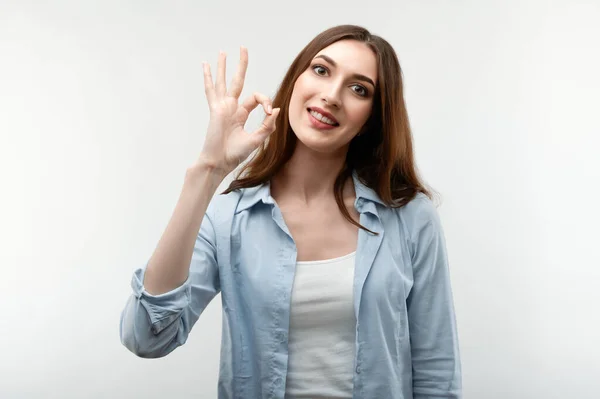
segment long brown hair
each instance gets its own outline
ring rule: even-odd
[[[382,38],[372,34],[365,28],[353,25],[341,25],[325,30],[314,38],[297,56],[289,68],[273,99],[273,108],[281,108],[276,129],[254,154],[251,160],[240,169],[236,178],[222,194],[238,189],[252,187],[268,182],[292,156],[297,139],[289,123],[288,108],[296,80],[308,67],[311,61],[320,50],[340,40],[357,40],[369,46],[376,55],[378,67],[378,80],[371,114],[361,134],[354,137],[349,146],[345,164],[335,181],[333,189],[336,201],[341,212],[348,221],[362,229],[370,231],[352,219],[343,201],[343,185],[355,170],[361,182],[375,191],[385,204],[391,207],[403,207],[420,192],[432,198],[431,194],[420,180],[414,160],[412,137],[403,91],[402,71],[396,53],[390,44]]]

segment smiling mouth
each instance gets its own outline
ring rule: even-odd
[[[316,119],[320,122],[328,125],[334,127],[336,127],[340,125],[338,122],[327,117],[318,112],[311,109],[312,108],[307,108],[307,111]]]

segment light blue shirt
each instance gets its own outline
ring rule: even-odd
[[[164,356],[185,343],[193,326],[210,301],[221,292],[223,318],[218,393],[220,399],[239,398],[284,398],[288,356],[287,348],[292,287],[295,273],[297,249],[279,208],[270,194],[270,184],[215,196],[208,207],[196,240],[187,281],[182,286],[161,295],[150,295],[143,287],[144,266],[134,271],[132,282],[133,292],[121,314],[120,333],[121,341],[130,351],[141,357],[155,358]],[[355,207],[360,214],[360,223],[378,235],[359,229],[353,290],[356,327],[353,385],[353,399],[462,398],[462,381],[457,329],[444,236],[436,208],[425,195],[420,194],[402,208],[388,208],[374,191],[362,184],[354,172],[353,177],[356,195]]]

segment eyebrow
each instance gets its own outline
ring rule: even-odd
[[[350,77],[370,83],[373,87],[376,87],[374,81],[370,78],[366,76],[361,74],[355,73]],[[337,63],[332,59],[326,55],[322,54],[321,55],[317,55],[314,59],[321,58],[323,59],[332,65],[332,66],[337,67]]]

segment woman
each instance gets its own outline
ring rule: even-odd
[[[187,171],[184,185],[173,215],[149,262],[133,274],[132,285],[134,292],[122,313],[120,334],[123,345],[140,357],[162,357],[184,344],[194,323],[214,296],[221,292],[223,317],[219,398],[461,398],[461,372],[457,333],[444,239],[440,222],[427,190],[417,177],[399,63],[390,44],[360,27],[343,25],[322,32],[301,51],[289,69],[273,101],[258,92],[238,106],[248,62],[247,51],[242,47],[238,71],[227,91],[225,80],[225,54],[220,54],[215,85],[208,65],[204,65],[205,87],[210,110],[210,120],[204,146],[198,160]],[[260,104],[268,114],[260,128],[250,135],[242,129],[249,113]],[[255,154],[223,195],[213,196],[222,180],[256,150]]]

